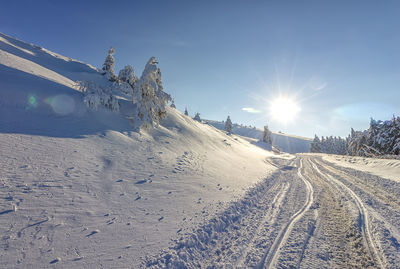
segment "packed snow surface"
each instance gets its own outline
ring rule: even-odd
[[[257,140],[223,132],[207,124],[195,121],[173,108],[167,108],[167,116],[157,127],[137,132],[126,117],[130,103],[121,97],[121,112],[88,109],[83,103],[83,94],[75,88],[76,81],[89,80],[105,87],[110,83],[96,69],[86,64],[4,35],[0,37],[0,268],[275,268],[400,268],[400,189],[398,161],[309,154],[277,154],[264,149],[272,148]],[[291,146],[290,151],[301,152]]]

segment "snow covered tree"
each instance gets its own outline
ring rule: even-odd
[[[128,65],[121,70],[120,70],[117,81],[114,84],[114,89],[123,93],[133,97],[134,93],[134,88],[137,82],[138,82],[138,78],[135,75],[132,66]]]
[[[134,71],[133,67],[131,65],[127,65],[122,69],[121,69],[118,76],[118,80],[122,82],[126,82],[133,87],[135,86],[135,85],[138,81],[138,79],[135,74]]]
[[[200,113],[197,112],[195,115],[194,120],[201,122]]]
[[[102,70],[104,71],[103,74],[110,80],[115,80],[114,67],[114,59],[113,55],[114,53],[114,49],[115,48],[111,47],[108,52],[108,54],[103,65]]]
[[[395,118],[394,116],[393,118],[393,122],[390,134],[394,137],[392,138],[393,142],[391,153],[396,155],[400,155],[400,117]]]
[[[316,134],[314,138],[314,139],[310,146],[310,152],[315,153],[321,153],[321,142],[318,136]]]
[[[225,130],[229,135],[232,134],[232,123],[230,117],[231,116],[228,116],[225,124]]]
[[[92,82],[79,82],[78,84],[81,90],[84,94],[84,102],[88,108],[89,107],[93,109],[97,109],[100,107],[104,107],[109,109],[113,111],[119,111],[120,106],[118,101],[112,94],[111,89],[104,88]]]
[[[135,86],[134,94],[135,94],[133,99],[137,106],[137,116],[141,122],[141,126],[145,125],[145,126],[158,124],[160,120],[166,116],[166,104],[171,100],[171,96],[163,91],[162,83],[161,78],[161,72],[157,65],[158,62],[156,61],[155,57],[151,57],[146,65],[141,77],[138,82]]]
[[[173,108],[177,109],[176,108],[176,107],[174,103],[174,99],[172,99],[170,107]]]
[[[264,127],[263,138],[263,142],[264,142],[268,143],[272,145],[272,134],[267,125],[265,126]]]
[[[185,108],[184,114],[187,116],[188,116],[188,111],[186,107]]]
[[[310,148],[310,152],[317,153],[339,154],[342,155],[347,154],[347,140],[343,139],[340,137],[335,137],[331,136],[327,137],[322,136],[320,141],[319,136],[315,135],[313,142],[311,142]]]
[[[388,155],[393,154],[397,155],[400,154],[400,117],[393,116],[392,120],[383,121],[379,120],[377,121],[371,118],[370,122],[370,126],[368,130],[362,131],[355,131],[352,129],[347,141],[347,148],[348,154],[352,155],[363,156],[369,156]]]

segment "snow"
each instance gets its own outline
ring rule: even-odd
[[[229,136],[210,126],[193,120],[174,109],[167,107],[167,117],[160,122],[160,126],[139,133],[134,131],[128,120],[122,115],[102,110],[94,111],[85,107],[82,93],[76,90],[71,82],[83,78],[107,85],[106,79],[88,65],[65,58],[48,59],[52,55],[33,46],[2,35],[4,39],[32,52],[23,57],[14,54],[7,43],[1,43],[0,49],[0,148],[2,173],[0,179],[0,229],[2,249],[0,253],[0,267],[24,267],[45,268],[57,263],[65,267],[123,267],[127,265],[137,267],[148,255],[156,253],[170,246],[171,240],[184,233],[223,209],[228,202],[242,196],[252,186],[277,169],[264,159],[275,155],[235,135]]]
[[[205,123],[197,121],[166,105],[166,117],[153,127],[137,131],[127,117],[135,107],[124,94],[117,96],[121,111],[115,112],[100,108],[94,111],[84,105],[84,94],[76,87],[77,81],[90,81],[104,88],[113,86],[101,72],[89,65],[0,34],[0,268],[9,268],[168,268],[397,268],[400,263],[400,200],[400,161],[319,154],[302,154],[274,153],[270,144],[259,142],[263,131],[235,125],[231,136],[217,129],[225,126],[218,122]],[[274,144],[289,152],[308,152],[311,139],[273,133]]]
[[[68,87],[73,88],[74,82],[69,79],[64,77],[59,74],[28,60],[26,60],[20,57],[4,51],[0,51],[0,60],[2,64],[14,69],[18,70],[40,77],[56,82]]]
[[[371,158],[351,156],[329,155],[324,155],[323,159],[337,165],[361,171],[365,171],[375,175],[395,181],[400,182],[400,160]]]

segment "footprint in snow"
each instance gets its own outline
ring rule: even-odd
[[[89,234],[85,237],[89,237],[100,232],[97,228],[96,230],[94,230]]]
[[[62,258],[58,257],[57,258],[51,261],[50,264],[53,264],[58,262],[62,260],[60,259]]]

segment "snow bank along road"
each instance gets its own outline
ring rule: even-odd
[[[144,266],[155,268],[308,268],[400,268],[400,183],[359,171],[334,165],[314,156],[308,155],[300,155],[292,161],[277,159],[268,160],[280,169],[253,188],[241,199],[231,203],[229,207],[208,222],[177,240],[173,246],[160,254],[150,257]]]

